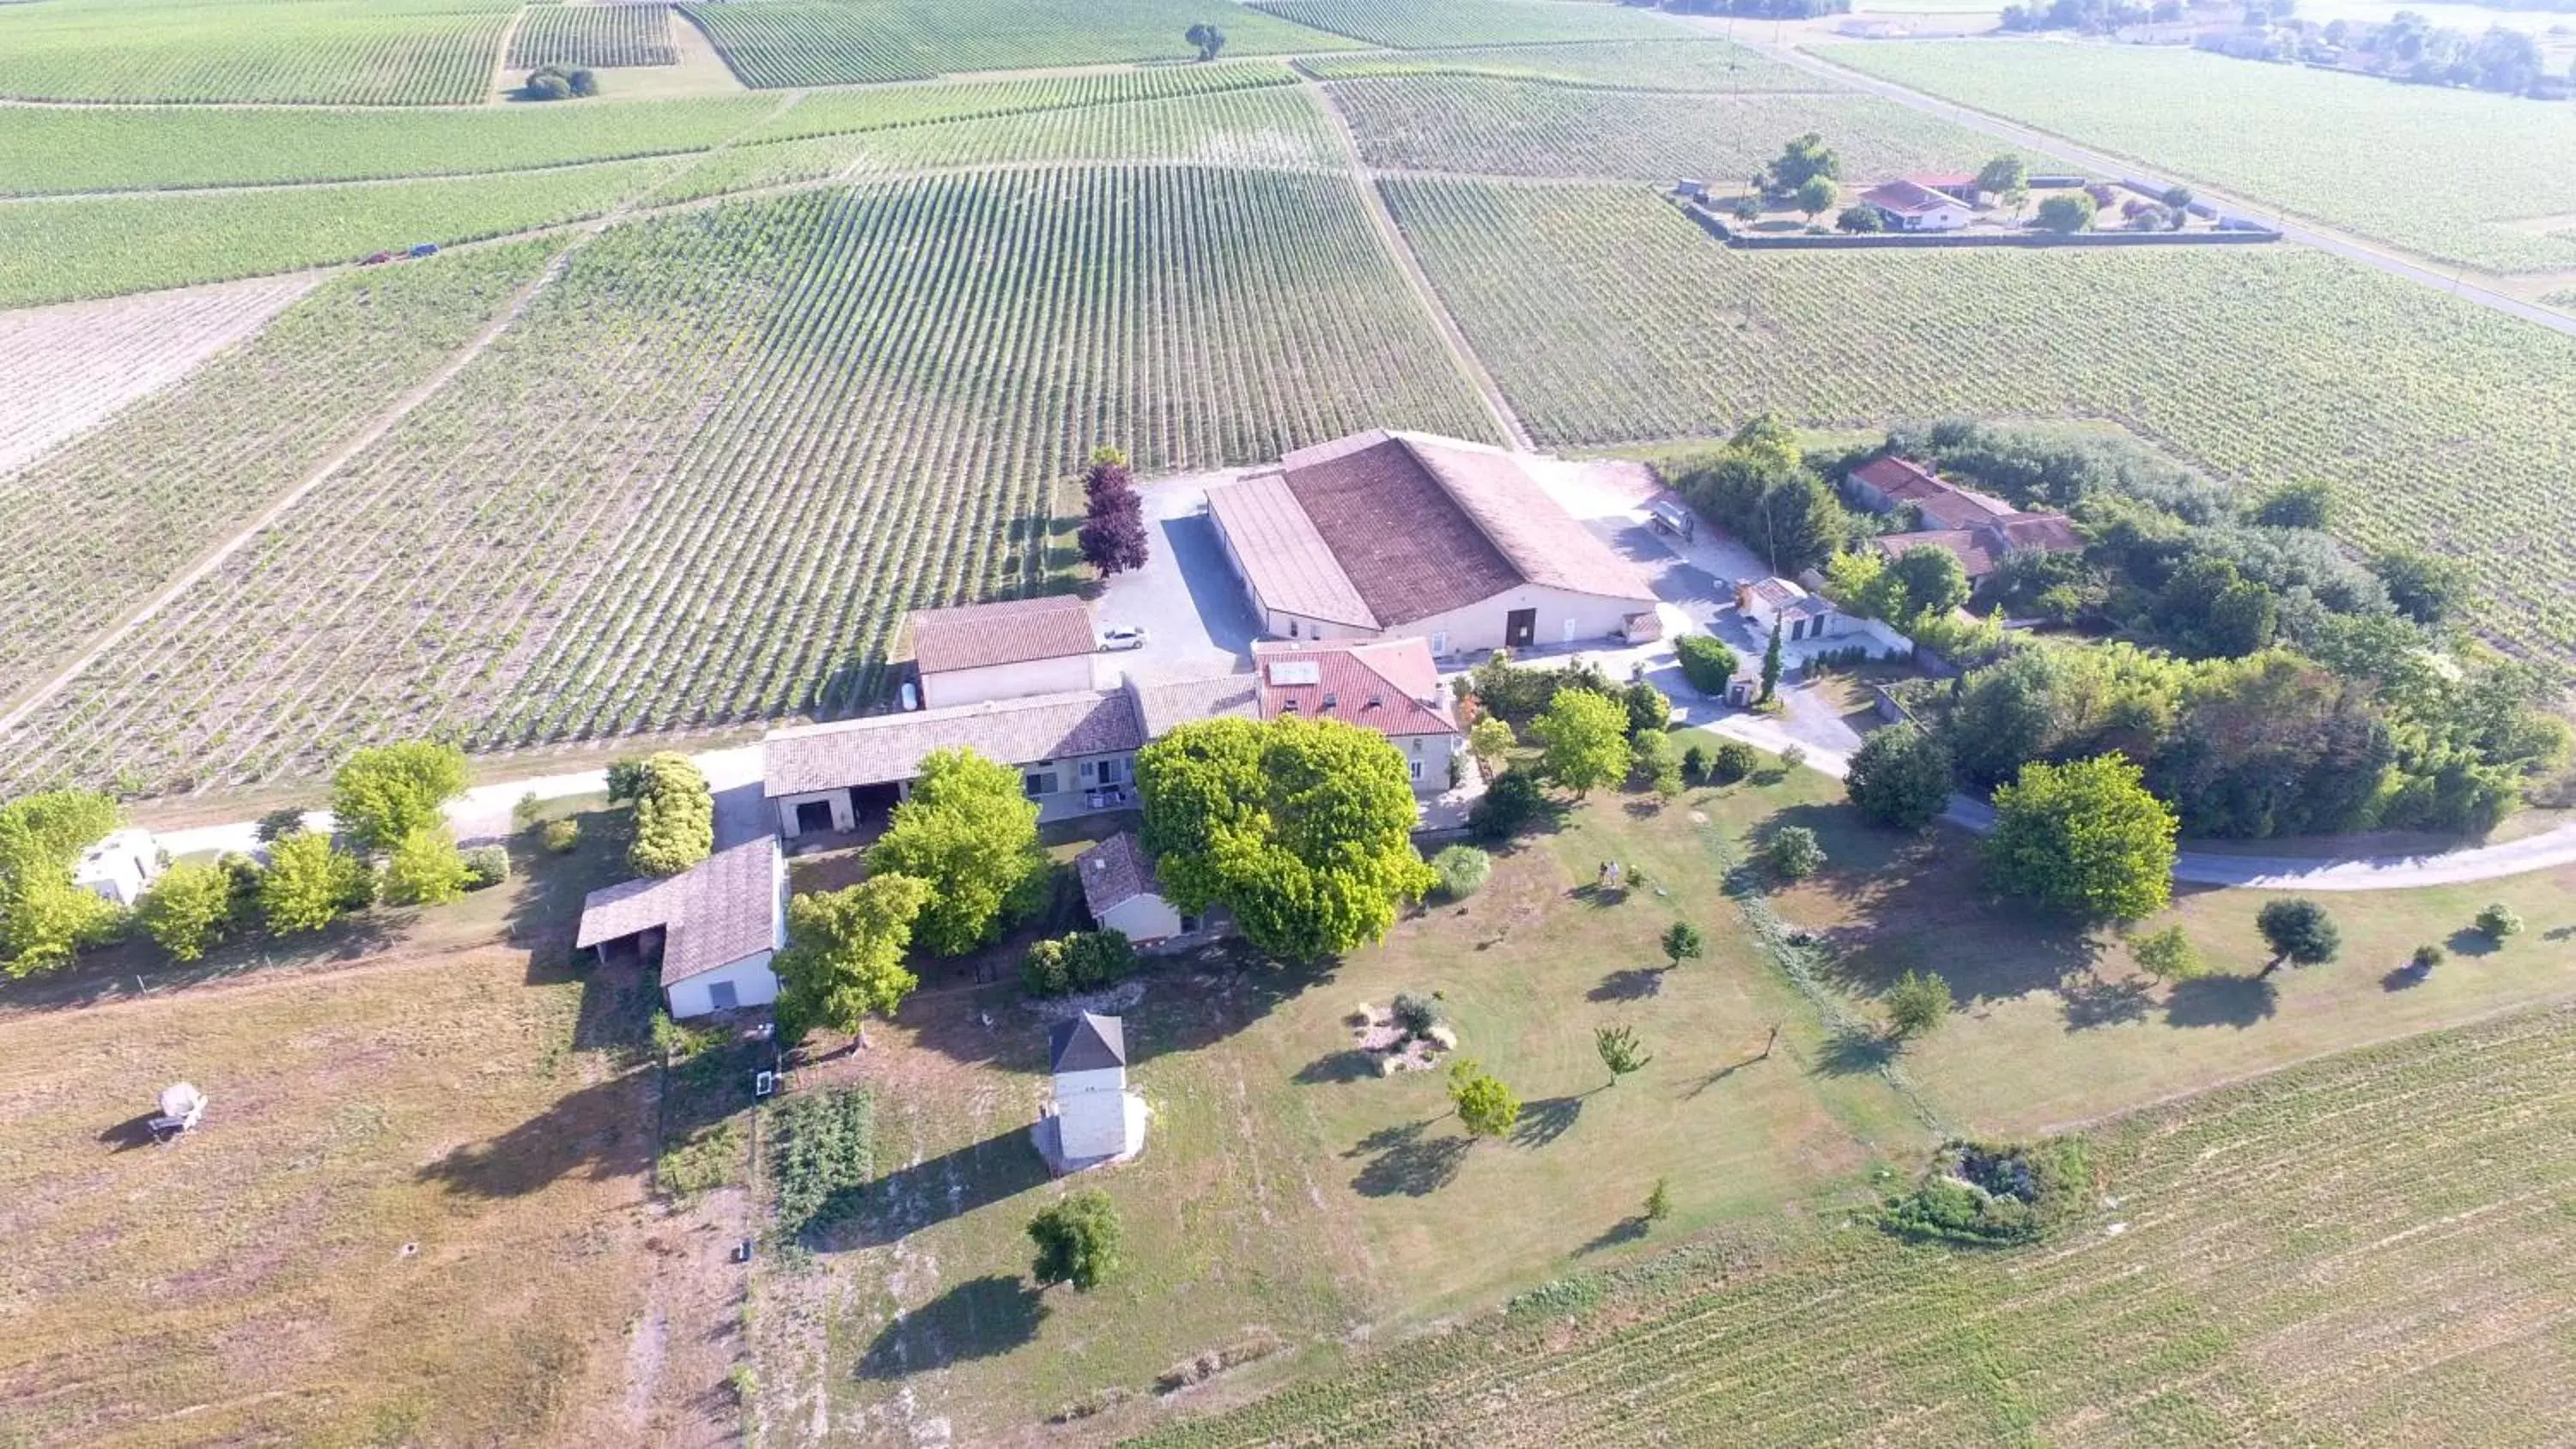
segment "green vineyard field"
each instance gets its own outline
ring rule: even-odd
[[[965,82],[809,93],[782,114],[755,127],[745,138],[754,141],[786,140],[923,123],[1177,98],[1232,90],[1297,84],[1298,77],[1284,64],[1273,60],[1156,67],[1001,81]]]
[[[2247,198],[2449,261],[2501,272],[2576,268],[2576,108],[2472,91],[2258,64],[2168,48],[1923,42],[1829,47],[1819,53],[1845,65],[2235,192]],[[2557,218],[2557,227],[2506,225],[2518,218]]]
[[[285,310],[253,337],[122,413],[112,426],[88,433],[19,472],[0,475],[0,697],[12,696],[140,602],[302,475],[392,398],[425,378],[543,265],[553,248],[540,242],[480,249],[337,279]]]
[[[612,3],[584,5],[541,4],[530,7],[513,38],[509,64],[516,69],[552,64],[575,67],[670,66],[679,61],[670,28],[674,22],[671,5],[658,3]]]
[[[671,203],[742,190],[837,177],[850,179],[1006,162],[1129,161],[1297,170],[1340,170],[1348,155],[1306,92],[1293,88],[1264,88],[1126,105],[1031,112],[736,147],[710,157],[664,184],[653,199]]]
[[[387,105],[479,102],[488,94],[499,47],[516,6],[513,0],[217,0],[201,5],[152,0],[49,0],[36,4],[0,5],[0,97],[124,101],[281,101]]]
[[[616,227],[598,236],[495,345],[399,427],[6,738],[9,782],[127,776],[163,788],[319,770],[357,743],[445,728],[489,748],[852,709],[883,692],[886,646],[904,608],[1026,589],[1048,576],[1053,492],[1093,444],[1118,441],[1149,471],[1239,463],[1378,423],[1490,437],[1481,406],[1367,222],[1360,194],[1344,177],[1155,166],[1004,173],[799,194]]]
[[[1677,39],[1691,34],[1681,26],[1647,13],[1593,0],[1259,0],[1255,8],[1298,24],[1376,45],[1403,49],[1640,39]]]
[[[1817,78],[1726,41],[1677,39],[1416,51],[1402,56],[1360,55],[1315,57],[1302,63],[1317,77],[1328,80],[1435,74],[1458,74],[1613,89],[1685,92],[1814,91],[1826,88]]]
[[[0,306],[28,305],[257,275],[358,258],[423,242],[444,244],[489,237],[594,216],[656,185],[682,162],[640,160],[499,175],[342,186],[26,201],[0,205]]]
[[[404,178],[503,171],[703,150],[759,121],[776,103],[756,96],[630,104],[604,100],[573,106],[518,106],[451,110],[185,109],[0,107],[0,190],[18,195]]]
[[[1196,56],[1183,35],[1194,24],[1212,21],[1226,30],[1228,53],[1240,56],[1349,48],[1351,42],[1221,0],[816,0],[761,0],[757,3],[693,4],[685,7],[745,84],[757,88],[834,85],[926,78],[951,73],[1138,61],[1181,61]]]
[[[2102,1194],[2053,1245],[1998,1253],[1904,1246],[1861,1225],[1699,1245],[1533,1295],[1514,1310],[1421,1338],[1233,1412],[1143,1437],[1139,1449],[1360,1445],[1593,1446],[1700,1443],[1937,1445],[2047,1443],[2206,1445],[2261,1443],[2487,1445],[2554,1442],[2562,1428],[2571,1302],[2576,1302],[2576,1161],[2565,1153],[2563,1124],[2576,1109],[2576,1014],[2562,1008],[2337,1056],[2092,1133]]]
[[[1792,136],[1820,132],[1841,155],[1843,174],[1856,186],[1907,171],[1973,169],[2004,146],[1981,134],[1877,98],[1827,94],[1650,95],[1448,75],[1335,82],[1329,89],[1350,121],[1369,165],[1386,169],[1672,181],[1679,177],[1706,178],[1739,187]]]
[[[2462,557],[2495,600],[2477,620],[2493,636],[2553,654],[2576,646],[2576,554],[2556,522],[2576,499],[2576,341],[2333,257],[2288,246],[2211,251],[1742,253],[1724,249],[1643,188],[1388,181],[1389,203],[1478,354],[1542,444],[1591,444],[1722,432],[1764,408],[1820,424],[1868,428],[1949,414],[2112,418],[2227,478],[2265,486],[2304,476],[2330,481],[2340,499],[2338,530],[2363,547],[2425,547]]]

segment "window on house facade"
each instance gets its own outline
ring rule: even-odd
[[[1024,793],[1033,798],[1056,793],[1057,777],[1054,767],[1054,761],[1038,762],[1024,769]]]

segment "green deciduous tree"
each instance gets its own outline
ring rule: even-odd
[[[665,877],[680,874],[708,858],[713,848],[714,805],[712,791],[702,771],[686,756],[676,752],[659,752],[643,760],[629,782],[634,798],[633,838],[628,851],[628,866],[640,875]]]
[[[1894,596],[1889,617],[1903,623],[1927,614],[1937,617],[1946,616],[1968,601],[1972,589],[1963,564],[1949,549],[1921,545],[1904,551],[1888,565],[1883,577]]]
[[[1543,746],[1541,767],[1549,778],[1578,795],[1622,782],[1630,772],[1631,758],[1626,709],[1619,703],[1587,690],[1561,689],[1532,726],[1532,734]]]
[[[1449,1073],[1449,1096],[1464,1128],[1474,1136],[1499,1138],[1511,1132],[1517,1122],[1521,1103],[1504,1084],[1473,1058],[1462,1058],[1451,1065]]]
[[[1669,1217],[1672,1210],[1671,1196],[1667,1177],[1658,1177],[1645,1202],[1643,1214],[1648,1222],[1659,1222]]]
[[[1833,208],[1839,197],[1839,185],[1828,177],[1818,176],[1811,178],[1798,187],[1792,197],[1792,203],[1812,224],[1818,216]]]
[[[1704,938],[1697,927],[1686,921],[1676,921],[1663,933],[1660,943],[1671,965],[1677,967],[1685,961],[1700,958],[1704,952]]]
[[[1216,903],[1228,906],[1248,942],[1281,960],[1308,961],[1330,958],[1386,934],[1400,904],[1420,899],[1438,879],[1410,843],[1417,810],[1404,758],[1382,734],[1339,721],[1289,718],[1266,723],[1224,718],[1181,725],[1138,753],[1136,771],[1144,812],[1143,840],[1173,905],[1193,915]],[[1501,791],[1516,772],[1507,772],[1493,787]]]
[[[1116,1276],[1122,1267],[1120,1252],[1122,1229],[1114,1204],[1104,1191],[1095,1188],[1078,1190],[1038,1213],[1026,1228],[1037,1249],[1032,1273],[1041,1287],[1067,1282],[1078,1292],[1087,1292]]]
[[[2017,154],[2001,154],[1987,161],[1976,176],[1975,190],[2001,196],[2026,188],[2028,180],[2027,162]]]
[[[2081,192],[2064,192],[2049,197],[2040,203],[2033,222],[2042,229],[2063,234],[2071,234],[2087,230],[2092,226],[2096,213],[2096,204],[2090,196]]]
[[[2257,914],[2257,929],[2276,955],[2265,967],[2266,974],[2285,960],[2302,966],[2332,961],[2340,952],[2340,931],[2321,904],[2307,898],[2284,898],[2267,902]]]
[[[2499,902],[2489,904],[2478,912],[2474,921],[2474,927],[2478,933],[2499,944],[2508,938],[2521,932],[2524,923],[2521,918],[2509,905]]]
[[[261,875],[258,900],[262,917],[271,933],[285,935],[319,929],[369,902],[374,882],[365,862],[337,846],[330,837],[314,832],[300,832],[275,842],[270,848],[268,866]]]
[[[872,872],[911,876],[928,883],[932,895],[918,917],[917,934],[925,948],[941,956],[962,955],[994,939],[1005,922],[1035,910],[1044,887],[1046,862],[1037,840],[1038,805],[1025,796],[1022,778],[1015,770],[962,748],[945,748],[925,756],[908,797],[895,807],[886,833],[868,853]]]
[[[13,977],[51,969],[68,962],[79,949],[102,941],[116,930],[121,914],[114,905],[73,882],[73,872],[83,851],[117,829],[121,815],[113,800],[89,792],[63,791],[32,795],[0,807],[0,970]]]
[[[919,878],[889,872],[835,892],[794,896],[788,906],[789,943],[773,958],[782,993],[782,1015],[796,1023],[819,1024],[844,1033],[860,1034],[869,1015],[888,1016],[918,985],[918,977],[904,966],[915,923],[932,897],[932,886]]]
[[[1837,180],[1842,173],[1838,154],[1826,144],[1820,133],[1810,132],[1789,140],[1780,156],[1767,164],[1755,179],[1756,185],[1767,195],[1784,200],[1793,197],[1801,187],[1816,179]]]
[[[1872,820],[1907,832],[1925,828],[1947,810],[1952,790],[1949,751],[1934,736],[1911,723],[1901,723],[1872,732],[1851,757],[1845,787],[1853,805]]]
[[[222,866],[180,861],[161,873],[136,906],[137,919],[148,937],[177,962],[195,961],[221,940],[234,921],[234,880],[231,872]]]
[[[2169,904],[2178,825],[2174,812],[2145,789],[2139,767],[2120,756],[2104,756],[2057,765],[2034,762],[2022,768],[2016,781],[1995,791],[1996,825],[1985,846],[1989,871],[1997,886],[2082,919],[2123,921],[2144,918]]]
[[[1519,744],[1510,724],[1498,716],[1488,715],[1474,722],[1467,734],[1467,748],[1489,780],[1507,763],[1510,751]]]
[[[1935,1031],[1945,1020],[1953,1005],[1953,996],[1947,981],[1936,973],[1908,970],[1889,990],[1886,997],[1890,1034],[1898,1040],[1909,1040]]]
[[[335,775],[331,808],[339,830],[363,851],[389,850],[414,831],[443,825],[443,804],[466,789],[466,758],[461,750],[450,744],[415,741],[355,752]]]
[[[1606,1025],[1595,1029],[1596,1050],[1605,1067],[1611,1072],[1613,1084],[1621,1077],[1639,1070],[1652,1061],[1651,1055],[1644,1052],[1632,1028],[1622,1025]]]
[[[387,903],[400,906],[437,905],[461,899],[469,885],[472,872],[449,831],[443,826],[418,828],[395,843],[385,866],[381,894]]]
[[[1226,44],[1226,35],[1220,27],[1206,22],[1189,26],[1184,38],[1197,49],[1199,61],[1206,62],[1215,60]]]

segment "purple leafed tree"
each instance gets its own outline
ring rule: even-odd
[[[1096,452],[1083,478],[1087,504],[1086,520],[1077,537],[1082,557],[1104,576],[1143,567],[1148,558],[1149,539],[1142,515],[1141,501],[1121,454],[1107,448]]]

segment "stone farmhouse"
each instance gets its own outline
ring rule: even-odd
[[[1260,718],[1334,719],[1368,728],[1386,736],[1406,760],[1416,794],[1435,794],[1450,786],[1452,763],[1466,748],[1455,707],[1427,643],[1419,638],[1338,641],[1301,645],[1294,641],[1267,641],[1254,647]]]
[[[1592,535],[1549,496],[1521,458],[1502,450],[1450,439],[1380,429],[1289,453],[1277,467],[1208,488],[1209,511],[1224,549],[1266,634],[1293,640],[1415,636],[1438,657],[1606,639],[1650,639],[1660,627],[1653,594],[1641,572]]]
[[[771,959],[786,943],[787,870],[777,837],[766,837],[716,853],[678,876],[633,880],[592,892],[585,900],[576,946],[596,951],[603,964],[622,952],[649,957],[658,944],[661,962],[660,977],[667,1010],[676,1019],[769,1004],[779,993]]]
[[[1884,535],[1874,542],[1891,559],[1915,547],[1938,547],[1957,556],[1972,584],[1991,575],[2015,552],[2079,552],[2086,542],[2073,523],[2062,514],[2019,510],[2001,499],[1952,484],[1915,461],[1890,454],[1854,468],[1847,481],[1847,491],[1857,505],[1885,515],[1911,506],[1923,526],[1915,530]]]

